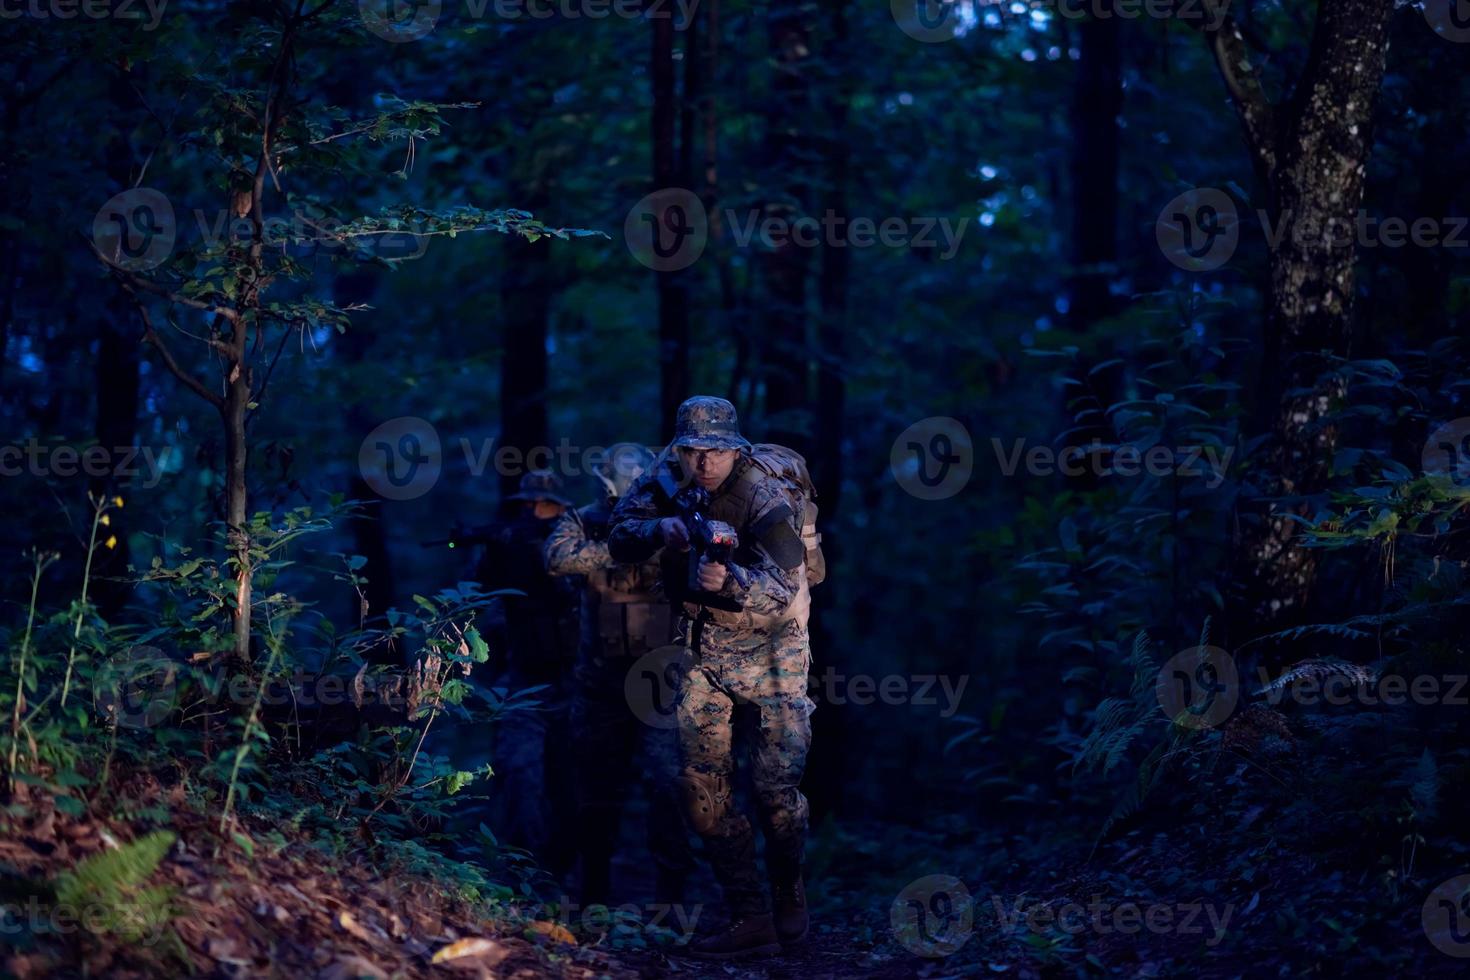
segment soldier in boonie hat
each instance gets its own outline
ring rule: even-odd
[[[552,470],[542,469],[533,469],[524,474],[519,483],[519,491],[507,498],[513,500],[536,501],[548,501],[565,506],[571,506],[571,501],[559,492],[564,488],[561,480]]]
[[[677,410],[674,438],[671,445],[676,448],[681,447],[697,449],[749,449],[751,445],[739,432],[736,410],[732,403],[725,399],[712,396],[695,396],[684,401]]]

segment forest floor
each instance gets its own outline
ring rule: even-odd
[[[600,926],[583,916],[540,907],[512,918],[488,918],[441,881],[394,868],[369,841],[332,846],[278,829],[256,815],[242,818],[238,834],[223,837],[179,785],[121,787],[116,804],[74,816],[58,810],[46,792],[23,785],[0,817],[0,878],[7,914],[0,974],[16,977],[391,977],[665,977],[749,980],[989,976],[1032,978],[1107,976],[1212,978],[1304,975],[1461,976],[1464,964],[1432,947],[1419,921],[1424,877],[1397,886],[1368,839],[1330,829],[1351,824],[1354,816],[1252,803],[1223,817],[1184,807],[1158,808],[1093,849],[1097,826],[1078,816],[1030,817],[997,808],[982,826],[957,816],[932,819],[921,829],[881,823],[818,826],[809,845],[812,930],[805,943],[771,960],[703,964],[681,952],[689,934],[720,925],[718,895],[706,870],[689,883],[687,904],[654,928]],[[66,871],[161,828],[177,836],[148,882],[171,889],[169,915],[141,942],[59,920],[44,899]],[[615,874],[622,898],[646,893],[648,882],[631,841]],[[942,896],[918,886],[936,875],[952,880]],[[143,899],[127,891],[98,905]]]

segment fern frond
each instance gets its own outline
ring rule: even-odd
[[[1258,697],[1285,689],[1302,680],[1309,679],[1320,684],[1333,677],[1343,677],[1358,687],[1370,687],[1379,681],[1378,671],[1359,665],[1335,660],[1311,659],[1296,663],[1276,679],[1255,692],[1254,696]]]

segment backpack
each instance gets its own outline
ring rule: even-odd
[[[821,536],[816,529],[817,507],[815,503],[815,491],[804,456],[786,447],[769,443],[757,443],[747,452],[754,466],[746,472],[754,478],[757,470],[777,480],[785,489],[792,511],[801,518],[801,536],[805,552],[806,581],[808,585],[819,585],[825,578],[825,559],[820,547]]]

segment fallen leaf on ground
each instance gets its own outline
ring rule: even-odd
[[[485,956],[491,958],[491,966],[509,956],[509,950],[492,940],[476,937],[472,937],[453,942],[434,953],[431,962],[436,964],[471,956]]]
[[[574,935],[566,928],[556,923],[548,921],[536,921],[529,926],[532,931],[552,939],[556,941],[576,946],[577,941]]]

